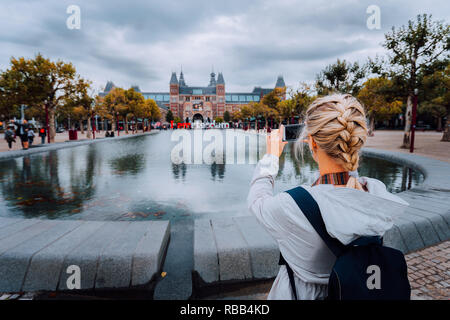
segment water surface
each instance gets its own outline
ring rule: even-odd
[[[178,143],[170,140],[171,131],[163,131],[156,135],[142,136],[129,139],[115,140],[36,154],[0,162],[0,216],[34,218],[100,220],[184,219],[210,217],[248,215],[246,207],[246,199],[255,164],[173,164],[170,156],[172,148]],[[359,170],[360,175],[376,178],[384,182],[390,192],[400,192],[421,183],[423,179],[423,175],[404,166],[375,158],[363,158]],[[288,146],[280,159],[280,171],[276,179],[275,192],[283,191],[304,183],[311,184],[318,176],[318,167],[306,151],[304,165],[296,160],[291,151],[293,146]]]

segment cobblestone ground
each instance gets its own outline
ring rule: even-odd
[[[412,299],[429,300],[450,300],[450,241],[446,241],[439,244],[407,255],[406,259],[408,266],[408,273],[412,291]]]
[[[441,243],[404,256],[408,266],[408,274],[411,286],[411,300],[450,300],[450,241],[446,241]],[[270,286],[266,291],[252,294],[244,294],[237,292],[231,297],[223,297],[223,298],[259,300],[266,300]]]

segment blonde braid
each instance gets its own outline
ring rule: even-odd
[[[366,140],[367,136],[367,129],[365,113],[361,103],[355,98],[348,94],[336,94],[316,99],[308,108],[306,112],[305,127],[300,137],[296,143],[302,153],[303,140],[310,135],[321,149],[325,151],[330,157],[334,158],[348,171],[354,171],[358,168],[359,162],[359,151]],[[346,186],[354,188],[362,189],[356,178],[351,178]]]

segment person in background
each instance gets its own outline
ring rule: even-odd
[[[12,148],[12,144],[14,141],[14,143],[16,142],[15,138],[15,134],[13,130],[14,128],[15,127],[11,124],[9,125],[8,125],[7,129],[4,134],[4,137],[8,144],[9,150],[13,149]]]
[[[22,147],[25,150],[29,149],[28,148],[28,125],[26,120],[22,120],[22,121],[17,123],[16,136],[17,136],[21,139]]]
[[[30,147],[31,147],[34,141],[35,133],[34,134],[34,130],[33,128],[29,128],[28,131],[28,142]]]
[[[46,129],[43,127],[42,126],[39,130],[39,135],[41,138],[41,144],[45,144],[46,133]]]

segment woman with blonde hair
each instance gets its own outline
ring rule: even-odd
[[[357,99],[348,94],[335,94],[316,99],[307,109],[304,128],[295,144],[295,149],[303,155],[303,144],[307,141],[314,160],[319,164],[320,177],[310,186],[302,186],[317,203],[328,235],[345,246],[362,236],[373,236],[382,237],[392,226],[391,216],[393,212],[400,212],[405,209],[408,203],[387,191],[385,185],[379,180],[367,177],[358,177],[359,153],[367,138],[367,129],[364,109]],[[284,127],[268,135],[266,153],[256,166],[247,201],[249,209],[277,242],[284,260],[267,299],[278,299],[289,300],[297,298],[301,300],[326,299],[328,292],[328,280],[336,257],[302,211],[296,201],[286,191],[273,196],[273,188],[278,169],[279,158],[287,142],[282,141]],[[290,283],[290,276],[295,285],[295,293]]]

